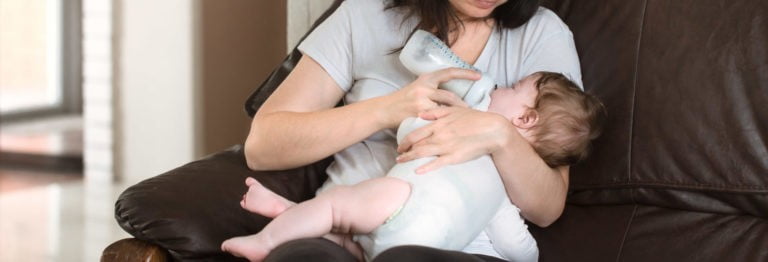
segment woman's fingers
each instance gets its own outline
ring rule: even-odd
[[[413,145],[431,136],[433,132],[432,126],[431,124],[414,130],[403,139],[397,149],[397,153],[403,153],[409,151]]]
[[[424,174],[440,168],[447,165],[456,164],[456,162],[453,156],[454,155],[446,155],[442,156],[439,156],[435,159],[424,165],[416,169],[415,172],[417,174]]]
[[[436,159],[419,168],[418,173],[425,173],[447,165],[464,162],[487,154],[491,154],[504,144],[504,141],[510,132],[508,120],[494,113],[480,112],[469,108],[449,107],[442,107],[426,111],[420,114],[421,118],[435,121],[430,124],[414,131],[406,137],[398,149],[401,154],[397,161],[401,163],[424,157],[435,156]]]
[[[457,108],[453,107],[436,107],[422,112],[417,115],[421,118],[425,120],[436,120],[447,116],[457,111]]]
[[[442,151],[440,147],[436,145],[424,145],[418,147],[399,156],[396,159],[397,162],[401,163],[420,158],[425,157],[434,156],[438,156]]]
[[[453,79],[466,79],[475,80],[481,77],[480,73],[471,70],[455,68],[448,68],[419,76],[416,80],[412,82],[393,94],[386,96],[387,102],[382,104],[388,105],[381,115],[383,116],[382,121],[383,125],[387,127],[392,127],[401,122],[404,118],[414,116],[420,112],[434,108],[439,104],[453,106],[468,107],[460,98],[446,90],[441,90],[437,89],[438,85],[443,82]]]
[[[440,83],[446,82],[450,80],[457,79],[478,80],[481,78],[481,74],[479,72],[471,70],[458,68],[448,68],[440,70],[427,74],[421,75],[431,82],[436,86]]]
[[[417,143],[419,143],[432,136],[437,132],[440,131],[446,132],[448,130],[441,130],[446,124],[450,124],[451,121],[446,121],[449,123],[443,122],[435,122],[415,130],[406,136],[400,143],[397,149],[398,154],[410,151],[413,146]],[[458,110],[467,110],[467,108],[453,107],[437,107],[423,112],[419,114],[419,117],[426,120],[436,120],[450,115]],[[436,143],[440,141],[432,141]]]
[[[425,157],[435,156],[436,158],[426,164],[421,166],[415,170],[416,174],[423,174],[440,168],[444,166],[458,163],[457,158],[458,155],[453,152],[445,152],[441,146],[429,144],[430,145],[424,145],[414,148],[413,150],[399,156],[396,160],[401,163]]]
[[[446,90],[442,90],[438,89],[428,96],[430,99],[435,102],[442,105],[449,106],[468,107],[468,105],[460,98],[452,92]]]

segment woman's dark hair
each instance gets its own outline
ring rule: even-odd
[[[440,39],[448,45],[451,46],[455,39],[448,39],[448,34],[451,29],[450,25],[462,25],[455,11],[448,0],[389,0],[386,9],[401,8],[407,11],[404,20],[414,16],[421,19],[419,23],[414,30],[419,29],[432,32]],[[539,0],[510,0],[505,3],[495,8],[490,17],[495,20],[498,30],[516,28],[526,23],[533,15],[537,10],[539,6]]]

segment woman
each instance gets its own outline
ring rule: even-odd
[[[292,72],[255,115],[245,147],[248,166],[255,170],[285,169],[305,165],[334,154],[335,162],[328,168],[329,180],[320,191],[337,184],[352,184],[374,177],[383,176],[396,161],[406,161],[427,156],[439,156],[436,160],[422,167],[420,171],[425,172],[450,164],[463,162],[490,153],[500,173],[510,200],[518,206],[526,219],[540,226],[547,226],[556,220],[563,211],[568,182],[568,167],[549,168],[507,121],[498,115],[468,109],[459,98],[447,91],[437,89],[438,83],[457,78],[476,80],[480,75],[466,70],[448,69],[414,78],[399,62],[396,52],[415,28],[431,31],[448,44],[457,55],[495,78],[499,86],[510,86],[525,75],[538,71],[561,72],[580,85],[581,81],[578,60],[570,31],[552,12],[538,8],[538,1],[448,0],[385,1],[381,0],[348,0],[298,46],[304,55]],[[436,122],[412,133],[400,147],[395,144],[394,129],[404,118],[417,115]],[[496,256],[486,237],[482,234],[466,251]],[[420,250],[427,254],[462,259],[472,255],[435,250]],[[399,256],[397,248],[388,253],[395,257]],[[342,98],[345,106],[334,107]],[[378,260],[386,259],[386,251]]]

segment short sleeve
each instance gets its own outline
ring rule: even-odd
[[[579,59],[576,49],[572,33],[564,23],[553,13],[547,10],[548,16],[558,24],[557,29],[549,32],[537,43],[526,61],[524,76],[540,71],[549,71],[563,74],[583,89],[582,78]]]
[[[337,10],[324,21],[299,44],[298,48],[303,54],[308,56],[315,60],[345,92],[349,90],[352,84],[352,37],[351,26],[352,14],[349,1],[346,1],[339,6]]]

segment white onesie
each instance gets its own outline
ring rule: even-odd
[[[499,174],[490,155],[485,155],[476,159],[458,164],[446,166],[425,174],[417,175],[413,172],[420,166],[432,161],[436,157],[428,157],[397,164],[386,175],[401,179],[411,184],[411,195],[404,205],[385,223],[369,234],[356,236],[356,240],[361,244],[369,260],[389,248],[402,245],[419,245],[458,251],[465,249],[485,228],[491,240],[504,247],[496,249],[506,259],[513,261],[538,261],[538,250],[535,239],[531,235],[519,214],[519,210],[509,201]],[[418,118],[407,118],[400,124],[397,134],[398,143],[412,131],[431,122]],[[486,94],[483,100],[474,109],[486,111],[491,98]]]

